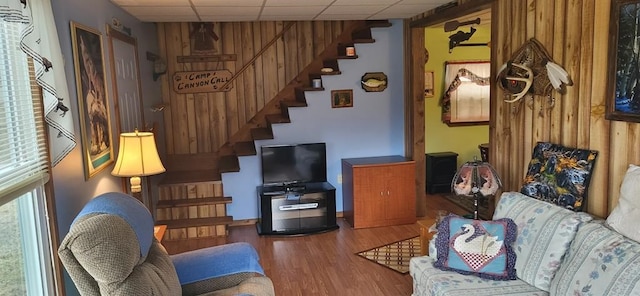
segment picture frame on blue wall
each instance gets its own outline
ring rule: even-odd
[[[640,44],[640,35],[637,25],[640,21],[640,0],[612,0],[611,5],[610,32],[607,93],[605,118],[611,120],[633,122],[640,122],[640,64],[636,61],[640,60],[640,53],[635,50]]]
[[[336,108],[353,107],[353,90],[351,89],[344,89],[342,90],[332,90],[331,93],[331,100],[332,108]]]
[[[105,76],[105,66],[103,52],[102,34],[97,30],[72,21],[71,26],[73,57],[81,132],[83,162],[86,181],[114,162],[113,145],[113,140],[111,132],[111,121]]]

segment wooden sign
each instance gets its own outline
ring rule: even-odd
[[[176,72],[173,76],[173,87],[175,92],[180,94],[210,92],[217,92],[228,91],[232,89],[232,83],[228,85],[225,89],[221,89],[233,76],[229,70],[213,70],[209,71]]]

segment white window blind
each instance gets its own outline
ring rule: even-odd
[[[37,84],[30,79],[30,64],[25,53],[20,48],[20,39],[23,25],[18,23],[0,22],[0,183],[0,206],[45,183],[48,179],[47,167],[48,163],[41,101],[38,95],[33,95],[39,93]]]

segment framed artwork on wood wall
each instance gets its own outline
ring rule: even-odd
[[[612,0],[611,7],[608,76],[606,107],[606,119],[619,121],[640,122],[640,62],[640,54],[636,49],[640,44],[640,33],[638,26],[640,19],[640,1],[620,0]]]
[[[106,90],[105,69],[102,38],[101,33],[97,30],[71,21],[71,32],[75,74],[80,120],[83,159],[86,179],[90,178],[111,164],[114,160],[109,109],[109,103]]]

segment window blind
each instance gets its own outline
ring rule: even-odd
[[[0,76],[0,205],[4,204],[41,185],[48,181],[48,173],[47,142],[45,137],[42,105],[39,93],[39,87],[32,78],[33,64],[29,62],[27,56],[20,48],[21,33],[23,24],[17,23],[0,22]]]

